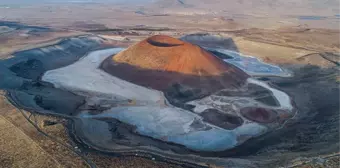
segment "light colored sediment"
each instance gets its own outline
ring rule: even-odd
[[[220,128],[202,121],[202,117],[188,111],[173,107],[141,106],[139,107],[124,107],[112,108],[100,114],[96,115],[83,114],[79,117],[98,119],[103,118],[114,118],[126,123],[128,123],[137,127],[137,132],[141,134],[165,141],[183,145],[191,149],[199,151],[221,151],[232,148],[241,143],[238,141],[238,137],[252,137],[260,135],[267,131],[267,127],[254,123],[245,124],[233,130],[228,130]],[[192,126],[194,122],[201,124],[200,128],[196,128]],[[207,128],[202,130],[202,127]]]
[[[156,103],[163,100],[163,94],[158,91],[142,87],[125,81],[106,73],[98,68],[102,62],[104,60],[109,56],[118,52],[122,50],[122,48],[114,48],[110,49],[95,51],[88,54],[88,55],[77,62],[69,66],[60,69],[52,70],[47,72],[43,75],[42,80],[48,82],[53,83],[55,87],[67,90],[71,90],[74,92],[88,96],[108,97],[110,99],[121,101],[136,100],[134,101],[143,102]]]

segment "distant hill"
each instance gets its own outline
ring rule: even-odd
[[[212,12],[222,12],[220,11],[246,14],[250,14],[254,12],[258,13],[275,14],[284,14],[288,15],[293,14],[302,14],[333,15],[340,13],[339,5],[340,7],[340,2],[337,0],[329,0],[325,1],[315,0],[250,0],[252,1],[244,0],[187,0],[155,0],[156,7],[161,7],[171,9],[175,12],[183,7],[192,9],[201,10],[206,10]]]

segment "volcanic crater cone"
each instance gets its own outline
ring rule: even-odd
[[[179,98],[183,100],[187,100],[195,98],[199,96],[206,95],[224,88],[236,88],[242,85],[248,77],[246,73],[234,66],[226,63],[216,57],[211,53],[198,46],[164,35],[157,35],[148,38],[109,58],[104,61],[101,68],[112,75],[133,83],[165,92],[167,96]]]

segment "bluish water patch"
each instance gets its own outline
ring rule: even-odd
[[[298,18],[301,20],[322,20],[327,18],[328,17],[320,16],[299,16]]]
[[[241,69],[248,74],[252,76],[271,76],[288,77],[292,76],[291,73],[286,70],[284,70],[278,66],[265,63],[261,61],[257,58],[250,56],[243,55],[240,53],[228,50],[222,49],[205,48],[210,51],[222,53],[220,54],[214,54],[218,57],[222,59],[226,62],[230,63],[236,66]],[[222,57],[219,55],[226,55],[231,57]]]
[[[33,80],[38,80],[41,75],[48,70],[59,68],[73,63],[79,59],[86,54],[86,53],[99,47],[102,43],[101,39],[95,36],[80,36],[63,39],[58,43],[53,45],[37,48],[16,52],[11,55],[14,57],[4,60],[0,60],[0,89],[11,89],[20,87],[24,83]]]
[[[17,29],[31,29],[32,32],[32,30],[39,31],[52,31],[50,30],[52,29],[43,27],[35,26],[30,26],[22,24],[18,22],[4,21],[0,21],[0,26],[4,26]]]

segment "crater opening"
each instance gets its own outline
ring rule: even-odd
[[[172,38],[168,36],[156,35],[158,36],[154,36],[148,39],[147,40],[148,43],[154,46],[161,47],[172,47],[179,46],[184,44],[183,42],[177,39],[173,38]]]

